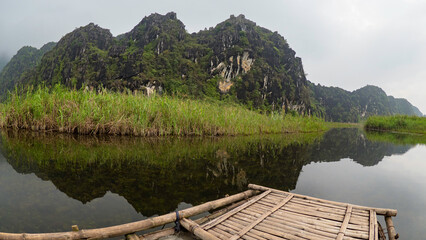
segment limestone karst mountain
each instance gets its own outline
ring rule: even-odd
[[[26,46],[18,52],[0,74],[1,95],[17,86],[24,86],[42,84],[51,85],[60,83],[70,88],[79,88],[83,87],[96,88],[100,86],[119,91],[126,89],[150,94],[154,92],[221,100],[227,99],[262,111],[282,111],[321,116],[334,121],[357,121],[373,114],[399,114],[420,115],[421,113],[407,101],[388,97],[381,89],[368,86],[351,93],[339,88],[331,88],[312,84],[306,78],[301,60],[280,34],[258,26],[243,15],[233,16],[214,27],[192,34],[187,32],[183,24],[172,11],[166,15],[152,14],[144,18],[130,31],[115,37],[109,31],[92,23],[74,30],[61,38],[57,44],[48,44],[39,50]]]

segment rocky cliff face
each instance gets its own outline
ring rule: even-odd
[[[37,84],[41,82],[48,84],[52,84],[61,83],[71,87],[96,84],[106,77],[107,59],[107,51],[113,43],[113,37],[109,30],[103,29],[92,23],[86,26],[81,27],[64,36],[52,50],[44,55],[40,63],[31,73],[27,74],[20,80],[26,84]]]
[[[210,58],[209,74],[219,75],[219,89],[223,94],[234,90],[237,97],[245,103],[256,107],[267,106],[272,110],[282,109],[308,113],[310,109],[309,93],[301,59],[296,57],[294,52],[289,46],[284,38],[277,33],[258,26],[253,22],[246,19],[244,15],[239,15],[238,17],[232,16],[227,20],[208,30],[202,31],[195,35],[200,44],[205,44],[213,50],[214,57]]]

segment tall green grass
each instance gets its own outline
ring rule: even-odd
[[[426,117],[409,116],[401,115],[395,116],[373,116],[368,118],[365,124],[365,128],[368,130],[374,130],[389,131],[402,132],[411,133],[426,134]]]
[[[197,136],[216,135],[246,135],[264,133],[306,132],[316,132],[325,130],[324,122],[318,118],[310,117],[292,116],[275,113],[267,115],[251,111],[241,106],[220,102],[209,102],[205,100],[199,100],[185,99],[167,96],[154,96],[148,97],[142,94],[123,93],[111,92],[104,89],[97,91],[69,90],[60,85],[57,85],[51,89],[44,87],[39,87],[24,94],[12,93],[4,104],[0,105],[0,128],[24,129],[85,134],[100,134],[150,136],[163,136],[167,135],[184,136],[193,135]]]

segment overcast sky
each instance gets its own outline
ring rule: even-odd
[[[143,17],[155,12],[163,14],[174,11],[190,33],[214,26],[228,18],[232,14],[236,15],[243,14],[249,19],[261,26],[278,32],[285,37],[290,45],[302,59],[305,71],[310,81],[328,86],[336,86],[351,91],[369,84],[381,87],[390,95],[407,99],[426,114],[426,0],[371,0],[367,1],[355,0],[282,0],[271,1],[247,0],[241,1],[217,0],[213,1],[191,0],[148,1],[136,0],[75,0],[71,1],[57,0],[0,0],[0,55],[13,56],[20,47],[28,45],[38,48],[50,41],[58,41],[62,36],[78,27],[93,22],[104,28],[110,29],[114,36],[130,31]]]

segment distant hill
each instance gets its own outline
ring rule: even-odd
[[[351,93],[339,88],[329,88],[312,84],[306,79],[301,60],[283,37],[277,33],[258,26],[243,15],[233,16],[214,27],[192,34],[187,32],[183,23],[172,12],[165,15],[153,14],[144,18],[130,32],[114,37],[109,31],[92,23],[76,29],[66,35],[49,51],[42,52],[28,47],[20,50],[0,75],[0,85],[4,90],[13,88],[14,84],[29,85],[44,83],[48,85],[59,83],[71,88],[89,87],[94,88],[101,86],[118,91],[125,89],[149,93],[155,92],[220,100],[227,99],[261,111],[280,111],[319,115],[334,121],[357,121],[364,117],[375,114],[393,114],[397,112],[416,114],[411,105],[394,98],[389,100],[385,93],[377,89],[363,90]],[[364,96],[370,96],[365,101]]]
[[[332,87],[327,87],[319,85],[310,84],[311,89],[319,111],[325,119],[329,121],[348,122],[357,122],[360,120],[365,119],[373,115],[394,115],[398,114],[407,115],[413,115],[422,116],[423,114],[414,106],[405,99],[397,98],[388,95],[379,87],[368,85],[352,92],[347,91],[340,88]]]
[[[0,73],[0,95],[4,95],[8,90],[12,90],[17,83],[19,83],[20,79],[24,76],[24,74],[33,69],[39,64],[43,55],[54,47],[56,43],[51,42],[46,44],[41,48],[39,49],[33,47],[27,46],[21,48],[4,67]]]

